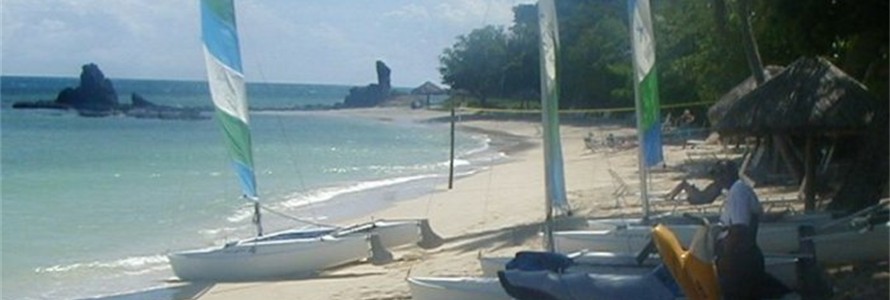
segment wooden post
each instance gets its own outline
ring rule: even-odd
[[[805,211],[808,212],[815,210],[815,195],[816,173],[815,138],[811,136],[806,137],[805,156],[805,161],[804,165],[805,173],[803,182],[801,187],[801,191],[803,195],[805,206]]]
[[[453,188],[454,164],[455,135],[455,104],[456,103],[452,102],[451,109],[451,116],[450,139],[450,165],[448,187],[449,190]]]

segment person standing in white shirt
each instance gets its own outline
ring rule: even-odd
[[[732,183],[721,214],[720,221],[726,230],[718,240],[717,249],[717,268],[724,299],[758,299],[759,288],[763,282],[765,273],[763,255],[757,243],[757,235],[760,219],[763,214],[762,206],[753,188],[738,176],[738,170],[731,161],[720,162],[719,167],[727,180]]]

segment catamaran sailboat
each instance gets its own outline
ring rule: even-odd
[[[426,220],[380,220],[348,227],[324,226],[315,228],[284,231],[263,235],[261,219],[261,206],[256,188],[250,135],[248,109],[244,77],[242,71],[233,0],[202,0],[200,4],[202,31],[210,91],[216,110],[216,116],[225,134],[227,146],[245,198],[254,203],[254,222],[257,227],[257,237],[232,242],[216,247],[171,253],[168,257],[174,273],[183,281],[240,281],[310,275],[327,268],[369,258],[373,246],[393,247],[417,242],[423,248],[435,247],[441,244],[441,239],[432,232]]]

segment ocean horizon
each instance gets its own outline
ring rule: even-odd
[[[78,79],[6,76],[0,78],[0,120],[2,124],[2,220],[3,299],[83,299],[167,287],[173,275],[165,255],[170,251],[200,248],[254,235],[249,204],[239,198],[240,190],[223,146],[222,135],[215,120],[191,121],[153,120],[122,117],[86,118],[64,111],[10,109],[15,101],[53,100],[60,89],[75,86]],[[447,124],[422,124],[400,120],[397,116],[390,122],[307,113],[251,113],[251,118],[257,179],[261,201],[273,209],[304,219],[333,224],[367,215],[400,201],[433,192],[435,187],[448,181],[449,133]],[[252,107],[289,108],[298,105],[329,105],[342,101],[350,86],[293,84],[249,84],[247,93]],[[206,81],[114,80],[121,102],[128,103],[129,94],[137,93],[154,103],[173,106],[210,106]],[[470,174],[500,158],[483,133],[457,132],[457,174]],[[303,225],[269,215],[265,226],[270,232]]]

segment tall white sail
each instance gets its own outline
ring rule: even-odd
[[[558,77],[557,73],[559,41],[557,19],[554,0],[541,0],[538,4],[539,25],[541,42],[540,47],[541,97],[543,133],[544,145],[545,179],[546,196],[549,210],[559,213],[568,213],[570,209],[566,196],[563,160],[560,138],[558,109],[559,105]]]

